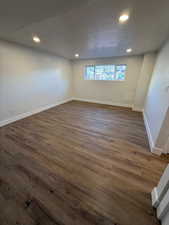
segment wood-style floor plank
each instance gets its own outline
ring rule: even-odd
[[[99,225],[154,225],[159,224],[155,217],[155,214],[151,206],[151,197],[150,193],[152,189],[157,183],[164,169],[169,161],[163,157],[155,156],[150,153],[145,129],[141,113],[131,111],[129,108],[116,107],[72,101],[28,118],[21,120],[0,129],[0,225]]]

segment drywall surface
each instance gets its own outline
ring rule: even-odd
[[[168,109],[165,115],[165,119],[163,121],[158,137],[156,142],[156,146],[161,148],[163,149],[165,153],[169,153],[169,106]]]
[[[162,218],[161,224],[164,225],[168,225],[169,223],[169,212],[163,217],[165,218]]]
[[[163,47],[158,54],[155,66],[150,85],[148,93],[146,100],[144,111],[148,122],[149,129],[151,134],[152,140],[155,146],[159,135],[162,128],[163,122],[165,119],[166,113],[168,109],[169,105],[169,65],[168,61],[169,57],[169,40]]]
[[[130,57],[117,57],[104,59],[90,60],[78,60],[74,61],[73,66],[73,88],[74,92],[73,96],[78,99],[84,100],[88,100],[98,102],[107,103],[111,104],[116,105],[132,106],[134,102],[137,84],[140,74],[143,58],[142,56],[132,56]],[[84,80],[85,65],[92,65],[95,64],[127,64],[126,81],[104,81],[88,80]]]
[[[155,63],[156,57],[156,53],[149,53],[144,55],[143,63],[141,69],[140,75],[137,86],[136,91],[136,92],[133,109],[140,111],[144,108],[145,101],[147,94],[149,86],[153,71]]]
[[[35,110],[41,107],[45,107],[49,105],[57,104],[57,102],[61,102],[71,97],[72,95],[72,67],[71,62],[63,58],[52,56],[27,48],[17,45],[2,41],[0,41],[0,122],[10,119],[19,115],[25,113]]]

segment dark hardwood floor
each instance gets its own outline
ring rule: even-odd
[[[169,161],[163,157],[152,155],[149,151],[148,142],[141,113],[133,112],[129,109],[109,106],[72,101],[68,103],[19,121],[9,125],[0,129],[0,225],[152,225],[159,224],[155,217],[154,212],[151,206],[151,198],[150,193],[152,189],[157,183],[164,169]]]

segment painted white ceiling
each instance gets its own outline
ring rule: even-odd
[[[169,0],[12,0],[2,0],[0,8],[0,38],[9,40],[29,46],[42,49],[55,54],[63,56],[70,59],[74,58],[74,53],[79,53],[81,58],[89,58],[106,57],[126,55],[125,50],[129,47],[133,49],[132,54],[142,54],[149,51],[157,50],[167,38],[169,30]],[[125,24],[119,24],[118,19],[121,13],[126,10],[130,10],[130,20]],[[41,44],[33,44],[32,37],[36,33],[41,39]]]

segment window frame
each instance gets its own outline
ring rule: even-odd
[[[127,64],[94,64],[96,65],[92,64],[88,65],[90,64],[86,65],[85,64],[84,75],[83,77],[85,81],[107,81],[111,82],[109,81],[116,82],[122,82],[126,81],[127,72],[127,68],[128,68]],[[94,78],[96,78],[95,69],[96,71],[96,66],[108,66],[110,65],[114,65],[115,67],[115,75],[116,77],[117,67],[120,66],[126,66],[125,75],[125,76],[124,80],[116,80],[118,79],[110,80],[106,80],[90,79],[86,79],[87,66],[88,67],[94,67]]]

